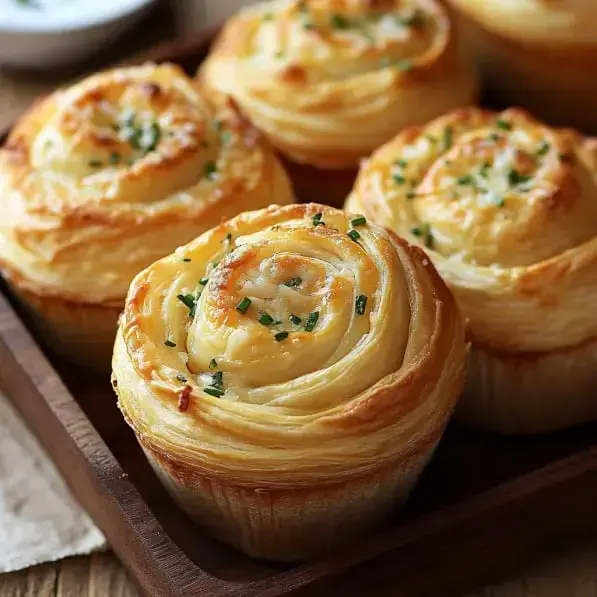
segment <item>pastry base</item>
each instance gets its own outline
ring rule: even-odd
[[[587,134],[597,134],[597,113],[594,108],[597,103],[597,48],[554,47],[549,45],[525,44],[504,37],[483,28],[466,16],[461,14],[461,30],[472,51],[478,59],[485,89],[492,105],[499,107],[523,107],[539,118],[552,125],[576,128]]]
[[[509,434],[525,434],[549,432],[597,420],[597,337],[574,347],[546,353],[501,353],[474,344],[469,354],[468,377],[464,393],[456,407],[456,417],[472,426]]]
[[[208,530],[213,536],[253,557],[277,561],[304,561],[322,556],[376,529],[388,519],[397,508],[404,503],[433,452],[442,433],[436,433],[433,439],[410,457],[368,476],[337,485],[307,486],[297,489],[267,489],[232,485],[194,472],[191,474],[146,446],[138,439],[150,463],[167,490],[192,519]]]
[[[118,319],[122,307],[107,306],[79,303],[58,298],[37,295],[29,291],[20,290],[10,283],[11,292],[15,295],[26,312],[27,318],[46,347],[52,351],[87,369],[103,373],[109,372]]]

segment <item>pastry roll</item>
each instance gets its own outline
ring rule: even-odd
[[[597,13],[595,0],[448,0],[460,12],[463,35],[479,61],[484,81],[493,100],[502,104],[523,106],[553,125],[574,126],[586,133],[597,134],[597,117],[594,112],[597,100]]]
[[[452,25],[444,8],[434,0],[276,0],[246,8],[228,22],[200,71],[200,81],[211,96],[229,96],[235,99],[242,110],[252,121],[292,163],[291,172],[299,197],[311,201],[326,188],[326,202],[341,204],[352,186],[359,161],[407,125],[424,123],[450,109],[473,102],[476,95],[476,78],[469,62],[459,55]]]
[[[424,252],[363,219],[323,205],[301,204],[245,213],[215,228],[139,273],[130,288],[114,348],[113,381],[121,410],[160,478],[189,515],[219,538],[254,556],[278,560],[298,560],[316,557],[373,528],[386,519],[407,496],[441,436],[462,386],[465,363],[464,326],[452,297]]]
[[[234,109],[223,107],[215,114],[178,66],[149,64],[138,67],[117,69],[92,76],[35,104],[13,129],[0,153],[0,269],[12,287],[30,308],[44,338],[57,349],[92,367],[109,366],[117,321],[130,281],[140,270],[198,234],[245,209],[263,207],[273,202],[288,203],[293,199],[289,181],[279,162],[250,125]]]
[[[424,126],[408,129],[376,152],[363,166],[346,206],[424,247],[446,281],[468,321],[468,333],[472,343],[467,386],[457,412],[462,419],[477,426],[512,433],[546,432],[597,418],[597,401],[593,398],[597,380],[597,310],[593,307],[597,296],[597,205],[596,196],[597,140],[585,138],[574,131],[549,128],[518,108],[497,113],[471,108],[453,112]]]

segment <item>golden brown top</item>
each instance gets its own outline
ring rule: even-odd
[[[597,316],[588,325],[585,307],[597,285],[595,262],[597,247],[597,142],[572,131],[551,129],[516,108],[498,114],[474,108],[455,111],[423,127],[409,129],[377,151],[363,167],[347,205],[350,210],[359,210],[384,225],[426,246],[439,270],[455,292],[471,322],[472,333],[477,339],[504,348],[538,350],[575,344],[597,333]],[[549,312],[554,325],[536,318],[540,312]],[[504,322],[515,319],[511,328]]]
[[[279,207],[245,213],[214,229],[138,274],[130,288],[113,363],[121,409],[146,444],[182,464],[206,469],[240,481],[253,478],[258,469],[262,483],[307,482],[324,477],[327,482],[375,466],[385,457],[388,465],[418,437],[436,438],[460,388],[465,354],[462,323],[450,295],[424,253],[365,220],[328,207],[314,204]]]
[[[258,127],[266,132],[278,147],[300,161],[307,161],[326,166],[353,164],[407,124],[422,123],[446,110],[473,101],[475,92],[475,79],[468,65],[458,55],[450,22],[444,9],[434,0],[278,0],[247,8],[229,21],[201,72],[201,78],[207,90],[233,96]]]
[[[0,222],[0,261],[18,281],[38,293],[91,302],[121,302],[132,277],[142,268],[213,225],[249,206],[260,207],[274,200],[284,203],[292,200],[288,182],[275,158],[259,139],[257,133],[231,108],[214,113],[181,70],[176,66],[148,64],[140,67],[117,69],[97,74],[38,102],[16,125],[0,153],[0,195],[3,216]]]

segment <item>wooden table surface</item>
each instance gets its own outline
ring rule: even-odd
[[[45,564],[21,571],[0,576],[0,597],[44,597],[48,596],[71,597],[87,596],[92,597],[133,597],[139,594],[116,557],[109,552],[67,559],[57,563]],[[549,557],[539,554],[535,563],[525,566],[506,579],[468,594],[466,597],[597,597],[597,537],[593,544],[574,547],[546,546],[546,551],[560,553]],[[20,73],[0,71],[0,130],[4,129],[35,98],[70,80],[79,73],[73,71],[60,73]],[[121,44],[111,60],[135,52],[148,43],[172,35],[173,26],[163,8],[147,21],[141,29]],[[238,4],[239,0],[203,0],[221,6],[230,1]],[[99,64],[87,68],[97,68]]]

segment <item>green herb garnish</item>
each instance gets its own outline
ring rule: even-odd
[[[398,174],[393,174],[392,178],[395,183],[401,185],[405,183],[406,179],[402,175]]]
[[[216,165],[214,161],[208,161],[204,166],[204,177],[208,178],[210,180],[214,180],[217,169]]]
[[[175,343],[170,340],[166,340],[164,343],[166,346],[171,347],[176,347],[176,343]]]
[[[508,178],[510,185],[515,185],[524,183],[531,179],[531,176],[525,175],[521,173],[515,169],[511,169],[508,174]]]
[[[510,131],[512,129],[512,125],[508,122],[502,119],[498,119],[496,122],[496,126],[501,129],[506,131]]]
[[[202,389],[207,394],[217,398],[222,397],[225,393],[225,391],[220,390],[216,388],[210,387],[209,386]]]
[[[244,297],[236,306],[236,310],[243,314],[245,314],[250,306],[252,302],[248,297]]]
[[[197,298],[194,294],[180,294],[176,296],[183,304],[189,308],[189,314],[192,318],[195,313]]]
[[[209,363],[209,369],[212,370],[216,368],[217,366],[217,362],[215,358],[212,358]]]
[[[179,373],[176,377],[177,380],[183,383],[187,383],[188,380],[187,379],[184,375],[180,374]]]
[[[259,323],[260,323],[265,326],[269,326],[273,324],[274,320],[268,313],[264,312],[263,312],[259,318]]]
[[[89,160],[88,165],[93,168],[98,168],[103,166],[103,162],[99,160],[93,159],[91,160]]]
[[[350,223],[353,227],[362,226],[366,224],[366,219],[363,215],[358,217],[354,218],[350,221]]]
[[[330,24],[332,28],[337,29],[341,29],[343,30],[351,28],[353,26],[350,20],[342,15],[338,14],[333,14],[330,19]]]
[[[351,230],[347,233],[350,238],[354,241],[357,242],[360,238],[361,237],[360,233],[356,230],[352,229],[354,230]]]
[[[284,286],[291,287],[298,287],[302,282],[302,278],[300,277],[294,277],[284,282]]]
[[[550,144],[547,141],[543,140],[539,148],[536,153],[537,156],[541,157],[547,154],[550,148]]]
[[[355,306],[355,312],[359,315],[364,315],[366,310],[366,306],[368,298],[366,295],[360,295],[356,297]]]
[[[305,326],[305,331],[310,332],[312,332],[316,325],[318,321],[319,317],[319,313],[320,312],[316,311],[315,312],[311,312],[308,317]]]
[[[444,147],[445,149],[449,149],[452,145],[453,141],[453,129],[450,127],[445,127],[443,131],[443,141]]]
[[[303,320],[299,317],[293,314],[291,314],[289,320],[290,318],[291,323],[295,324],[296,325],[300,325],[300,324],[302,321]]]
[[[312,221],[314,226],[323,225],[325,225],[325,223],[321,221],[322,215],[322,214],[323,213],[319,212],[312,216]]]
[[[473,177],[469,174],[468,174],[458,178],[456,182],[460,185],[469,185],[473,183]]]
[[[283,331],[281,332],[279,332],[274,335],[274,339],[278,342],[280,342],[284,340],[289,336],[289,332]]]

